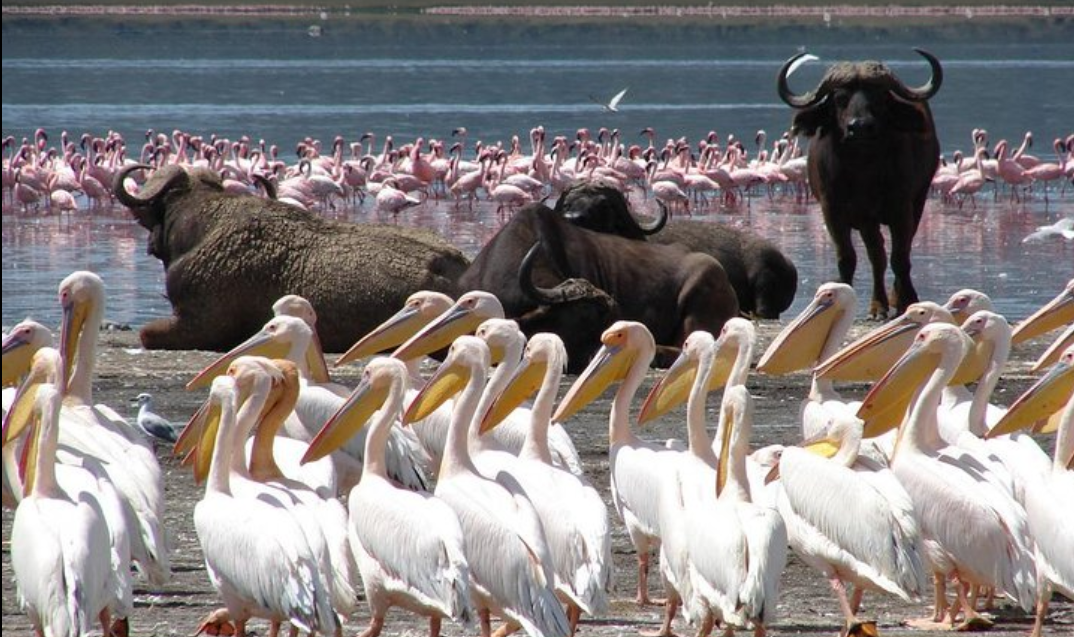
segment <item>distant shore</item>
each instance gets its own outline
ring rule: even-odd
[[[829,20],[1008,19],[1074,17],[1074,6],[1067,2],[1012,2],[982,5],[966,3],[909,2],[895,3],[870,1],[831,3],[803,0],[725,4],[670,1],[651,5],[617,4],[613,2],[563,3],[554,1],[525,4],[507,4],[503,0],[471,1],[465,4],[424,0],[394,0],[389,3],[359,3],[346,0],[324,0],[309,2],[219,2],[160,1],[150,4],[130,4],[129,0],[113,2],[106,1],[90,4],[67,2],[29,2],[3,5],[2,16],[63,17],[172,16],[191,17],[230,17],[253,16],[289,17],[328,15],[415,15],[476,18],[518,17],[527,18],[595,18],[772,20],[801,18]]]

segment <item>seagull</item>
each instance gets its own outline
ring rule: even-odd
[[[618,105],[629,89],[629,87],[626,87],[619,92],[614,96],[613,96],[609,102],[605,104],[598,99],[591,95],[590,98],[594,103],[601,105],[604,110],[608,112],[618,112]]]
[[[1074,217],[1065,217],[1053,224],[1037,227],[1036,231],[1023,238],[1022,243],[1031,243],[1043,241],[1052,236],[1058,235],[1067,240],[1074,240]]]
[[[177,441],[177,428],[169,421],[153,411],[153,404],[151,395],[147,393],[141,393],[131,402],[139,406],[136,422],[139,428],[148,435],[166,442],[173,443]]]

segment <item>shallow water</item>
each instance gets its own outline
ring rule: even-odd
[[[292,162],[294,143],[308,136],[329,142],[337,134],[354,143],[366,130],[405,143],[419,136],[449,139],[453,128],[467,126],[471,141],[507,142],[542,124],[552,137],[605,126],[622,129],[626,143],[643,143],[636,131],[652,125],[659,139],[685,137],[693,143],[710,130],[744,139],[751,150],[755,130],[783,131],[791,113],[775,96],[774,77],[782,61],[800,49],[819,54],[823,61],[852,58],[884,59],[911,85],[924,82],[928,66],[909,49],[922,45],[937,54],[945,65],[944,87],[931,102],[944,152],[968,148],[972,128],[988,128],[991,142],[1006,137],[1016,146],[1027,129],[1036,133],[1036,154],[1050,160],[1050,139],[1070,133],[1074,122],[1074,25],[1061,21],[1025,21],[1004,25],[979,21],[933,27],[747,26],[705,21],[653,25],[643,21],[571,24],[524,21],[329,20],[319,38],[308,37],[309,20],[3,19],[3,135],[20,138],[43,126],[56,139],[62,129],[74,136],[120,131],[134,156],[147,130],[265,139]],[[1059,240],[1024,246],[1020,240],[1038,226],[1074,214],[1074,191],[1016,205],[984,194],[976,211],[932,203],[914,245],[914,280],[923,299],[943,299],[961,287],[977,287],[994,296],[1001,311],[1016,320],[1051,298],[1074,273],[1074,246]],[[145,256],[144,231],[121,212],[62,220],[3,216],[3,322],[6,326],[29,315],[54,325],[60,316],[55,297],[58,281],[75,268],[98,270],[109,288],[108,319],[137,326],[168,311],[160,262]],[[816,206],[803,207],[786,198],[756,196],[749,207],[705,218],[748,227],[778,242],[799,267],[802,282],[792,312],[804,307],[816,285],[835,276],[834,257]],[[501,223],[490,210],[463,212],[429,205],[407,213],[402,222],[431,226],[472,255]],[[791,77],[795,90],[808,90],[825,66],[813,62]],[[589,98],[604,100],[625,86],[631,87],[618,113],[604,113]],[[860,252],[857,290],[868,299],[868,264]],[[369,218],[368,207],[349,216],[359,221]]]

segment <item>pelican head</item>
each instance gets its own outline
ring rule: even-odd
[[[225,372],[234,361],[243,356],[259,356],[271,358],[288,358],[292,352],[300,352],[303,358],[312,341],[313,331],[305,321],[294,316],[280,315],[271,319],[254,335],[214,361],[195,376],[185,387],[189,390],[204,387],[215,377]]]
[[[406,301],[403,308],[360,339],[335,362],[335,366],[385,351],[401,344],[450,308],[454,301],[448,296],[438,292],[424,290],[414,293]]]
[[[463,295],[446,311],[415,334],[394,352],[391,356],[405,361],[440,350],[452,343],[455,338],[461,335],[472,333],[486,318],[504,318],[504,311],[501,303],[493,294],[483,291],[471,291]]]
[[[1047,420],[1048,423],[1040,427],[1041,431],[1047,431],[1051,421],[1048,419],[1069,402],[1074,394],[1074,344],[1066,349],[1055,364],[1035,383],[1014,402],[1001,418],[987,433],[985,437],[990,438],[1011,433]]]
[[[1012,336],[1013,344],[1018,344],[1074,321],[1074,279],[1071,279],[1063,290],[1057,296],[1036,312],[1017,325]]]
[[[504,388],[482,417],[480,428],[482,434],[489,432],[539,389],[550,368],[557,371],[553,385],[557,387],[567,363],[567,354],[565,346],[559,336],[549,333],[537,333],[529,340],[521,362]]]
[[[80,360],[79,348],[87,322],[99,323],[103,308],[105,295],[103,281],[97,274],[87,271],[78,271],[69,275],[61,282],[58,292],[59,301],[62,309],[62,320],[59,352],[64,362],[64,371],[61,390],[64,394],[77,366],[85,362]]]
[[[680,355],[650,391],[642,407],[638,417],[639,424],[645,424],[665,414],[687,400],[699,372],[710,374],[706,385],[710,390],[722,387],[728,375],[730,366],[726,365],[728,373],[716,374],[713,366],[717,356],[717,340],[710,332],[699,330],[690,334],[684,342]]]
[[[30,369],[34,354],[43,347],[51,347],[53,340],[50,330],[38,322],[27,319],[14,326],[10,332],[4,336],[2,343],[2,387],[15,386]]]
[[[44,384],[57,386],[61,378],[62,361],[58,351],[50,347],[42,347],[32,355],[28,371],[19,387],[4,419],[1,439],[3,447],[19,438],[33,417],[34,407],[38,388]]]
[[[876,380],[896,361],[923,326],[933,323],[954,324],[954,318],[948,310],[938,304],[928,301],[911,304],[902,315],[860,338],[844,348],[818,366],[815,373],[820,378],[843,381]]]
[[[978,380],[991,363],[1002,367],[1009,355],[1011,336],[1011,327],[1003,316],[988,310],[981,310],[975,312],[963,321],[962,330],[973,340],[973,348],[963,361],[952,380],[952,384],[966,384]]]
[[[526,344],[526,338],[515,320],[500,318],[491,318],[482,322],[475,332],[475,336],[485,341],[489,348],[491,357],[491,364],[495,365],[513,359],[512,363],[517,363],[521,357]]]
[[[758,363],[758,371],[766,374],[779,375],[807,368],[819,361],[833,338],[842,338],[852,323],[857,300],[852,286],[842,283],[825,283],[819,287],[809,305],[789,324],[780,333],[765,352]]]
[[[888,403],[902,404],[919,389],[928,377],[938,370],[942,372],[942,379],[945,384],[950,382],[960,364],[972,347],[972,341],[961,329],[947,323],[935,323],[924,326],[914,338],[911,345],[879,381],[875,383],[866,396],[856,416],[866,422],[863,436],[867,438],[879,435],[889,429],[891,425],[885,425],[877,431],[872,416],[878,413],[886,413],[890,408]]]
[[[600,396],[603,391],[612,384],[624,380],[638,358],[645,357],[647,366],[655,353],[655,341],[651,333],[644,324],[632,321],[617,321],[601,334],[602,347],[568,391],[553,416],[554,421],[561,422]]]
[[[484,341],[474,336],[462,335],[453,342],[444,361],[411,402],[403,417],[403,424],[410,424],[425,418],[447,400],[460,392],[475,375],[484,375],[491,363],[491,356],[488,347]]]
[[[954,293],[943,306],[946,309],[950,312],[956,321],[963,321],[975,312],[982,310],[994,311],[994,306],[989,296],[982,292],[972,289],[967,288]]]
[[[304,297],[293,294],[283,296],[274,303],[272,307],[274,316],[291,316],[301,319],[310,327],[312,334],[310,344],[305,353],[306,362],[312,381],[319,383],[324,383],[330,380],[320,339],[316,328],[317,320],[317,315],[311,303]]]
[[[395,409],[401,409],[402,397],[408,386],[408,373],[405,364],[400,360],[388,357],[379,357],[370,361],[363,371],[359,384],[313,439],[301,461],[303,464],[318,460],[343,446],[348,440],[362,429],[376,412],[382,408],[394,392],[399,404]]]

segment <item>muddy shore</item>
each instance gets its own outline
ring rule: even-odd
[[[172,582],[157,591],[135,581],[135,612],[131,620],[132,636],[191,635],[201,618],[220,604],[209,582],[193,527],[192,509],[203,493],[188,471],[178,465],[167,447],[159,444],[157,451],[165,477],[167,526],[172,538]],[[140,350],[136,330],[102,332],[95,386],[95,399],[134,419],[135,407],[129,402],[142,391],[153,394],[158,412],[175,421],[185,421],[205,397],[203,392],[185,392],[184,384],[217,354],[199,351],[168,352]],[[792,556],[783,577],[778,620],[771,628],[772,635],[837,635],[842,623],[838,605],[825,580]],[[638,608],[633,601],[635,577],[634,554],[621,523],[613,518],[613,550],[616,567],[611,607],[605,617],[582,619],[579,636],[620,637],[659,627],[661,608]],[[806,373],[777,378],[753,374],[748,385],[756,400],[753,448],[775,443],[794,444],[799,438],[798,407],[809,386]],[[609,400],[607,395],[577,415],[568,426],[590,479],[611,506],[608,490],[606,422]],[[866,594],[862,618],[876,619],[883,635],[939,635],[906,627],[903,621],[930,614],[929,600],[907,605],[894,597]],[[1008,404],[1035,379],[1028,367],[1048,344],[1043,338],[1016,348],[993,402]],[[3,511],[3,630],[10,635],[32,635],[27,618],[20,613],[11,569],[9,542],[12,512]],[[996,602],[994,635],[1027,635],[1033,619],[1005,601]],[[1074,603],[1057,596],[1052,602],[1045,635],[1074,635]],[[385,635],[425,634],[426,623],[398,610],[391,613]],[[646,430],[643,435],[653,439],[683,436],[684,412],[680,409]],[[332,372],[337,381],[354,387],[362,366],[352,365]],[[770,321],[759,324],[760,352],[778,332],[782,323]],[[365,628],[369,616],[364,608],[346,625],[345,634],[355,635]],[[841,386],[845,396],[862,396],[866,385]],[[648,585],[654,597],[663,595],[655,571]],[[674,627],[681,635],[695,632],[680,617]],[[464,635],[463,629],[445,622],[444,635]],[[875,327],[875,323],[859,321],[852,336]],[[255,621],[250,626],[259,635],[267,634],[267,623]],[[658,375],[654,371],[642,390],[646,392]],[[709,407],[709,423],[715,423],[715,412]],[[1052,440],[1040,440],[1050,453]],[[565,377],[566,387],[575,377]]]

